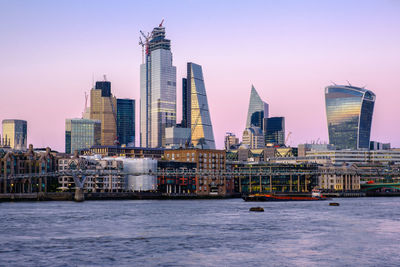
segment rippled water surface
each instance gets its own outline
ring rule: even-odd
[[[173,266],[322,266],[400,266],[400,198],[355,198],[353,199],[334,199],[341,204],[337,207],[328,206],[328,202],[304,202],[246,203],[239,199],[224,200],[140,201],[87,201],[82,203],[68,202],[36,202],[0,203],[0,266],[39,266]],[[262,213],[254,213],[248,211],[251,206],[262,206],[266,210]]]

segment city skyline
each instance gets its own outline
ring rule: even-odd
[[[249,88],[253,83],[261,98],[272,106],[270,116],[285,116],[287,133],[292,132],[292,146],[318,139],[328,142],[324,96],[324,88],[333,82],[346,85],[348,79],[353,85],[373,90],[377,97],[371,131],[371,141],[390,142],[393,147],[399,147],[399,110],[396,99],[398,92],[396,79],[400,71],[400,33],[399,3],[388,1],[383,3],[376,1],[358,2],[320,3],[308,0],[304,6],[294,2],[278,3],[254,1],[252,5],[232,3],[221,17],[217,16],[226,8],[223,2],[214,4],[208,14],[209,20],[201,19],[200,11],[205,10],[206,3],[193,3],[190,7],[175,3],[150,2],[161,7],[151,15],[128,14],[138,8],[145,10],[152,8],[120,0],[109,8],[110,21],[106,22],[96,19],[109,6],[104,2],[89,3],[67,2],[53,3],[44,1],[39,11],[32,2],[0,3],[1,10],[7,10],[0,20],[8,28],[0,28],[5,40],[0,46],[5,53],[0,74],[8,95],[0,100],[2,119],[20,119],[28,121],[28,143],[33,143],[35,147],[49,146],[62,152],[64,147],[64,124],[66,118],[78,117],[84,109],[84,92],[88,93],[92,85],[92,76],[97,80],[105,73],[113,84],[113,94],[121,98],[132,98],[139,102],[140,89],[139,68],[141,61],[141,49],[137,44],[140,29],[151,29],[164,18],[168,39],[173,41],[174,64],[177,68],[178,95],[177,106],[181,106],[180,80],[185,76],[187,62],[195,62],[203,66],[209,104],[217,148],[223,148],[225,132],[234,132],[240,139],[246,120]],[[254,16],[246,21],[239,19],[247,16],[250,11]],[[335,12],[341,13],[340,22],[334,17]],[[177,122],[181,120],[182,115],[178,107]],[[191,11],[195,19],[186,20]],[[139,122],[139,111],[136,107],[136,121]],[[140,140],[137,122],[136,141]],[[93,18],[88,19],[89,10]],[[72,15],[73,19],[68,19],[67,14]],[[19,20],[22,15],[27,20]]]

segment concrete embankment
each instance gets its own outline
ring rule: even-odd
[[[18,194],[0,194],[0,202],[21,201],[71,201],[100,200],[142,200],[146,199],[151,200],[163,200],[196,199],[222,199],[240,197],[240,194],[226,196],[210,195],[201,196],[193,194],[164,194],[156,192],[105,192],[87,193],[79,194],[78,200],[77,197],[76,192],[56,192],[46,193],[42,192],[40,193]]]

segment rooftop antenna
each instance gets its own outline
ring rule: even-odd
[[[106,74],[103,75],[104,81],[108,81],[107,80]]]
[[[94,73],[92,73],[92,88],[95,88],[94,75]],[[86,95],[86,92],[85,93]]]

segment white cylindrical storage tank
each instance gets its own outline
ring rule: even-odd
[[[157,175],[147,175],[147,173],[151,172],[153,173],[157,171],[157,160],[146,158],[135,159],[133,158],[122,158],[123,164],[123,170],[126,175],[125,189],[131,191],[149,191],[157,189]]]

